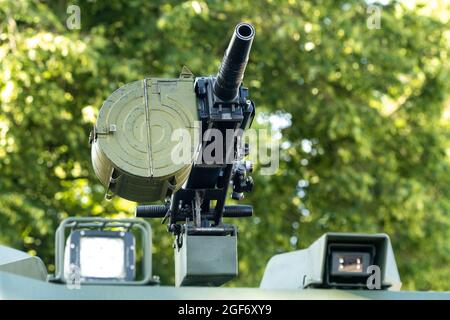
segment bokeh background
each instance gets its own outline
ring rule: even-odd
[[[186,1],[109,0],[73,1],[0,0],[0,242],[42,257],[51,273],[54,269],[53,260],[54,231],[61,220],[70,216],[131,217],[135,204],[120,199],[104,200],[105,190],[92,172],[88,136],[102,102],[119,86],[146,76],[177,77],[184,64],[197,75],[215,74],[235,24],[240,21],[253,22],[257,34],[245,80],[257,107],[257,127],[272,127],[281,142],[280,168],[274,176],[254,175],[257,187],[245,201],[254,205],[255,217],[235,221],[240,229],[239,249],[240,275],[227,286],[258,286],[266,263],[274,253],[304,248],[326,231],[385,232],[391,236],[405,290],[450,290],[450,180],[449,19],[450,9],[448,1],[328,1],[268,0]],[[154,271],[165,284],[173,283],[173,265],[172,238],[157,221],[152,221],[154,232]],[[67,26],[69,4],[80,7],[80,28],[71,30]],[[379,28],[369,27],[374,13],[369,7],[375,3],[381,11]]]

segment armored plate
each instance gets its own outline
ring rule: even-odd
[[[193,86],[194,77],[176,79],[165,79],[149,78],[127,84],[114,92],[104,103],[100,111],[94,131],[94,139],[92,149],[92,158],[94,170],[101,181],[112,192],[124,198],[139,202],[148,202],[164,199],[170,191],[179,189],[189,175],[195,151],[199,148],[194,143],[194,136],[196,121],[198,117],[195,92]],[[190,144],[190,149],[189,161],[180,162],[176,155],[180,141],[174,133],[179,129],[189,133],[192,139],[183,141]],[[184,140],[187,134],[182,134]]]
[[[186,287],[152,286],[146,285],[142,286],[118,285],[83,285],[81,290],[75,290],[65,284],[52,283],[18,275],[10,272],[0,271],[0,297],[4,300],[33,299],[38,300],[169,300],[253,300],[257,303],[264,299],[269,300],[365,300],[369,299],[378,300],[450,300],[450,292],[420,291],[402,291],[398,292],[383,290],[361,290],[325,289],[276,289],[242,288]]]

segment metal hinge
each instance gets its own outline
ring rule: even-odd
[[[109,128],[107,130],[99,131],[95,125],[90,133],[89,136],[89,144],[91,144],[97,140],[98,135],[108,135],[113,133],[117,131],[117,128],[115,124],[109,124],[111,125],[105,127]]]

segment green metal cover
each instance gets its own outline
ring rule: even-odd
[[[0,272],[7,272],[34,279],[45,281],[47,278],[47,271],[45,266],[41,259],[35,256],[32,256],[24,252],[11,248],[0,245]],[[0,286],[1,288],[1,281]]]
[[[401,282],[389,236],[383,233],[375,234],[353,233],[338,233],[330,232],[323,235],[306,249],[299,250],[278,254],[272,257],[267,264],[260,286],[262,289],[293,289],[300,288],[305,289],[308,287],[320,286],[324,283],[326,256],[329,242],[338,243],[380,243],[380,251],[376,253],[380,258],[381,282],[391,290],[400,290],[401,286]]]
[[[176,164],[172,161],[171,153],[178,141],[172,141],[172,134],[177,129],[187,129],[194,136],[195,125],[198,115],[193,76],[176,79],[168,79],[148,78],[127,84],[114,92],[104,103],[99,113],[94,131],[94,139],[92,145],[92,159],[94,170],[100,180],[111,192],[129,200],[140,202],[149,202],[164,199],[170,190],[178,190],[188,177],[193,162]],[[192,159],[197,148],[192,146]]]

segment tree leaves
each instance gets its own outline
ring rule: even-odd
[[[131,214],[134,204],[118,199],[108,202],[103,199],[104,190],[91,170],[88,136],[94,118],[104,99],[124,83],[148,76],[177,76],[182,66],[187,64],[196,75],[215,74],[235,23],[245,20],[255,24],[256,36],[245,80],[260,113],[286,115],[291,124],[283,130],[280,168],[274,176],[255,175],[255,191],[245,200],[255,206],[255,217],[234,222],[239,226],[240,275],[230,286],[258,286],[266,262],[275,253],[306,247],[325,231],[386,232],[391,236],[404,285],[406,289],[449,290],[450,264],[450,185],[448,96],[449,42],[441,12],[450,10],[443,1],[433,12],[431,5],[420,8],[394,2],[382,7],[381,29],[367,29],[367,4],[363,1],[205,1],[90,1],[81,3],[81,30],[67,30],[65,22],[69,3],[2,0],[0,7],[0,242],[38,254],[48,264],[52,264],[53,232],[61,219],[74,215],[103,215]],[[154,272],[160,275],[163,283],[173,282],[172,240],[163,227],[154,222]]]

